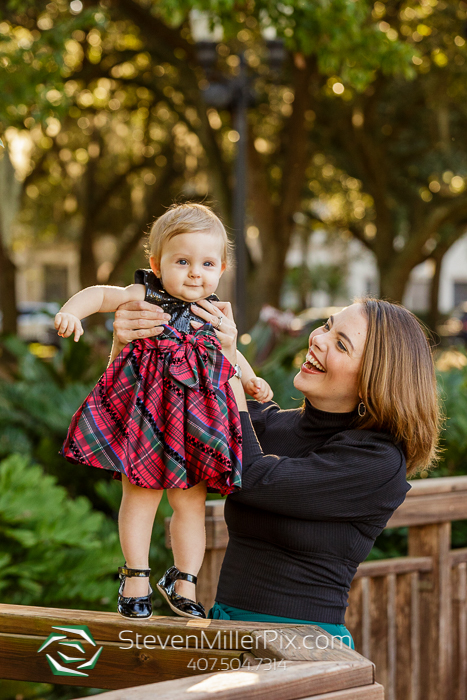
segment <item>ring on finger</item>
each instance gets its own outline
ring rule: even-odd
[[[221,316],[219,317],[218,318],[218,322],[216,326],[215,327],[216,330],[219,330],[221,326],[223,319],[223,317]]]

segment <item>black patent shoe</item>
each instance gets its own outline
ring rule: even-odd
[[[152,616],[152,605],[151,601],[152,589],[148,583],[149,591],[148,595],[140,597],[124,597],[123,592],[126,578],[135,577],[149,577],[150,573],[150,569],[133,569],[125,567],[119,567],[118,571],[121,582],[118,593],[118,599],[117,612],[125,618],[142,619]]]
[[[193,575],[181,572],[174,566],[166,571],[164,575],[160,580],[157,585],[159,591],[167,601],[172,611],[181,616],[193,618],[200,618],[205,619],[206,615],[205,610],[202,604],[186,598],[180,595],[175,592],[175,582],[178,580],[185,580],[195,584],[197,583],[197,577]]]

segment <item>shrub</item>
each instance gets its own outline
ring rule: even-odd
[[[31,354],[26,345],[16,338],[9,338],[3,341],[4,348],[15,360],[15,367],[8,380],[0,382],[0,459],[14,453],[20,453],[41,464],[45,472],[56,477],[59,483],[66,487],[71,496],[85,495],[94,505],[110,513],[105,503],[95,494],[95,482],[103,477],[98,471],[79,466],[71,466],[59,455],[71,418],[91,389],[104,368],[102,360],[94,359],[89,345],[82,341],[75,343],[70,339],[64,343],[63,348],[50,363]]]
[[[85,497],[71,499],[64,488],[57,485],[55,479],[22,455],[12,455],[0,463],[0,538],[2,543],[0,553],[0,593],[2,601],[15,604],[84,608],[90,605],[103,609],[115,609],[116,584],[115,575],[117,567],[122,561],[115,523],[101,512],[95,511]]]
[[[447,371],[438,371],[438,379],[446,420],[441,440],[442,453],[440,462],[435,475],[440,476],[449,476],[467,474],[467,363],[463,366],[451,368]]]

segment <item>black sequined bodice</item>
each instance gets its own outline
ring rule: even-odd
[[[171,315],[171,320],[169,325],[184,333],[193,333],[194,329],[190,324],[191,320],[202,322],[202,319],[194,314],[191,310],[192,303],[183,301],[172,296],[163,289],[160,281],[150,269],[138,269],[135,273],[135,283],[144,285],[146,290],[145,301],[152,303],[161,307],[167,313]],[[210,301],[218,301],[218,296],[214,294],[206,298]]]

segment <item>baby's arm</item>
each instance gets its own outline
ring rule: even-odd
[[[237,360],[242,372],[242,384],[245,392],[253,398],[262,403],[272,400],[273,395],[272,390],[268,383],[263,379],[256,376],[251,366],[242,354],[237,349]]]
[[[76,343],[83,333],[81,319],[97,312],[113,312],[122,304],[132,301],[144,301],[145,295],[145,287],[141,284],[132,284],[125,288],[99,285],[87,288],[79,292],[67,301],[55,317],[55,327],[59,335],[63,337],[68,337],[73,334]]]

